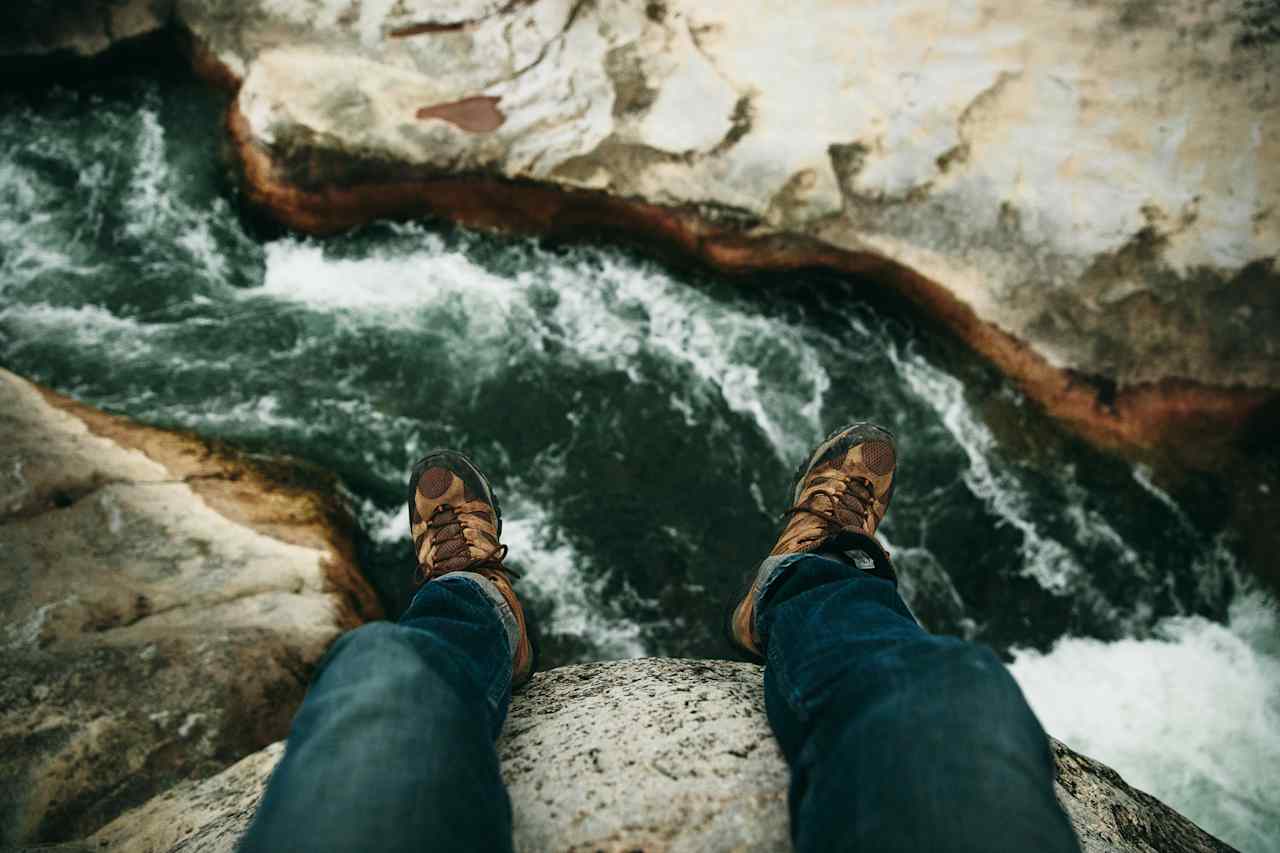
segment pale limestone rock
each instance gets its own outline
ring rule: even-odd
[[[282,167],[307,162],[314,187],[375,177],[402,174],[483,174],[727,216],[755,237],[777,234],[845,252],[889,258],[940,284],[984,320],[1026,342],[1049,363],[1127,385],[1182,378],[1213,387],[1280,388],[1280,287],[1273,262],[1280,245],[1280,43],[1267,25],[1275,3],[1183,0],[1170,4],[1027,4],[989,0],[958,7],[919,0],[892,4],[765,0],[726,2],[587,0],[442,5],[436,2],[179,0],[177,18],[245,81],[238,102],[253,137]],[[477,96],[494,97],[505,121],[491,133],[470,132],[441,118],[415,119],[418,109]]]
[[[342,519],[327,496],[323,499],[235,456],[188,437],[130,424],[56,397],[5,371],[0,373],[0,573],[0,740],[6,744],[0,784],[0,844],[79,836],[177,780],[210,773],[282,736],[305,688],[310,669],[338,633],[378,613],[373,594],[353,566]]]
[[[522,851],[772,851],[789,849],[786,766],[764,716],[761,668],[749,664],[701,660],[646,659],[563,667],[539,674],[514,700],[499,750],[512,802],[516,848]],[[268,777],[283,751],[278,743],[209,780],[185,783],[118,819],[87,840],[93,849],[165,853],[230,853],[250,821]],[[1054,741],[1059,794],[1087,853],[1227,853],[1231,850],[1152,797],[1127,786],[1117,774]]]

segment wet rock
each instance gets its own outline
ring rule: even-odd
[[[725,268],[829,266],[887,281],[989,357],[1051,411],[1102,444],[1141,446],[1241,431],[1280,387],[1280,276],[1275,265],[1280,240],[1280,132],[1280,47],[1263,19],[1234,3],[1183,1],[1138,15],[1133,4],[1032,8],[1006,0],[986,0],[962,14],[924,1],[887,6],[810,0],[783,16],[737,4],[587,2],[342,3],[179,0],[176,16],[230,78],[244,79],[231,121],[250,199],[293,228],[328,233],[380,216],[447,215],[475,225],[549,231],[610,226],[676,244]]]
[[[354,566],[348,520],[321,478],[289,465],[259,463],[185,435],[149,428],[90,409],[0,370],[0,557],[0,814],[0,845],[79,838],[177,781],[209,775],[284,735],[316,661],[338,633],[378,614],[377,600]]]
[[[563,667],[539,674],[512,702],[511,716],[498,747],[513,806],[516,849],[530,851],[559,850],[788,850],[787,767],[765,720],[760,667],[724,661],[645,659]],[[107,826],[89,840],[96,849],[196,853],[229,853],[249,823],[269,774],[283,751],[278,743],[211,779],[183,784]],[[1087,853],[1225,853],[1231,850],[1152,797],[1129,787],[1116,773],[1054,741],[1058,769],[1058,792]]]
[[[14,67],[17,59],[36,62],[89,58],[97,56],[122,43],[159,32],[169,25],[174,0],[28,0],[13,4],[6,11],[6,24],[0,31],[0,62]]]

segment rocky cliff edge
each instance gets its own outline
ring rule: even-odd
[[[251,458],[191,436],[147,427],[90,408],[0,370],[0,553],[0,806],[0,846],[63,841],[53,850],[231,852],[251,817],[318,658],[341,632],[382,614],[352,558],[351,525],[328,477],[298,465]],[[563,667],[539,674],[514,700],[499,748],[514,810],[518,850],[775,850],[788,848],[787,769],[765,720],[760,667],[723,661],[646,659]],[[1227,848],[1153,797],[1129,787],[1114,771],[1055,742],[1059,796],[1089,853],[1203,853]]]

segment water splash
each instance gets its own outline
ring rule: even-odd
[[[1158,623],[1150,639],[1127,639],[1109,643],[1093,639],[1064,637],[1047,653],[1017,649],[1011,669],[1047,730],[1076,749],[1107,762],[1136,787],[1150,792],[1243,851],[1258,853],[1280,850],[1280,806],[1274,795],[1274,777],[1280,756],[1280,626],[1274,602],[1257,593],[1245,593],[1232,605],[1226,626],[1198,617],[1174,617]]]
[[[947,430],[964,452],[969,464],[962,477],[968,489],[1001,521],[1022,533],[1023,572],[1034,579],[1046,590],[1057,595],[1065,595],[1079,586],[1085,572],[1072,554],[1061,542],[1042,533],[1038,524],[1030,516],[1026,494],[1018,479],[999,469],[995,463],[996,441],[988,427],[979,420],[965,399],[963,385],[957,378],[930,364],[917,353],[909,352],[902,356],[894,346],[887,353],[898,373],[916,395],[923,399],[940,417]]]

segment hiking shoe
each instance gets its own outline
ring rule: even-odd
[[[821,551],[844,555],[845,549],[859,549],[847,556],[860,568],[872,571],[879,565],[888,566],[888,553],[872,538],[888,507],[895,483],[896,449],[892,433],[874,424],[861,422],[839,429],[822,442],[798,469],[793,489],[791,507],[783,514],[788,520],[771,551],[770,558]],[[755,659],[764,655],[754,626],[759,589],[773,574],[777,560],[767,559],[748,581],[747,588],[730,613],[727,629],[731,643]]]
[[[501,517],[498,501],[487,479],[468,457],[457,451],[437,449],[415,464],[410,480],[408,505],[411,531],[417,563],[413,586],[415,591],[424,584],[451,573],[463,572],[477,574],[491,581],[507,604],[514,619],[518,638],[513,656],[513,687],[525,683],[533,673],[535,654],[523,608],[512,587],[512,580],[519,572],[504,564],[508,549],[500,543]]]

